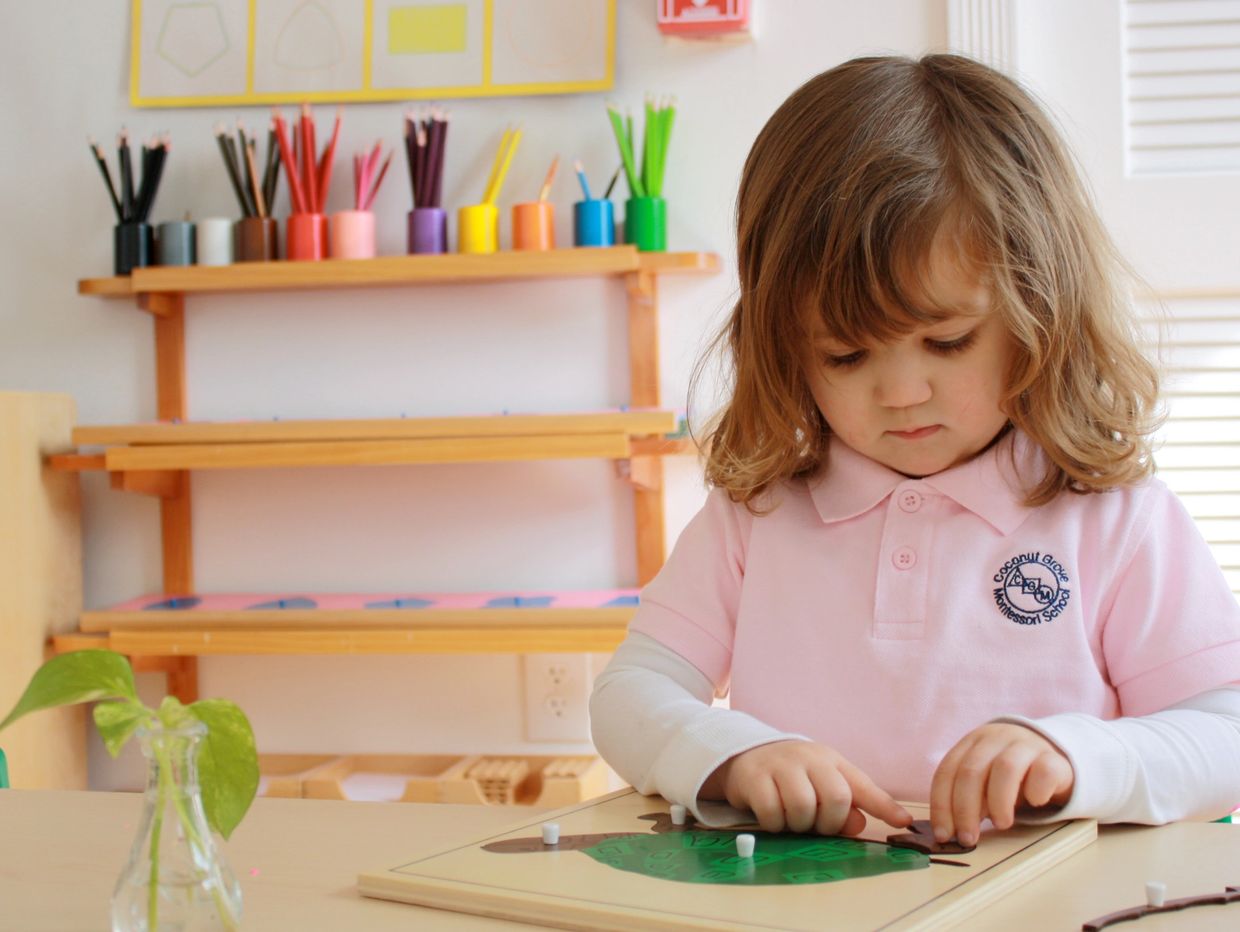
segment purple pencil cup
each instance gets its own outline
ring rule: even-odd
[[[447,231],[446,212],[440,208],[427,207],[414,209],[408,212],[407,233],[407,251],[411,254],[441,254],[447,251]]]

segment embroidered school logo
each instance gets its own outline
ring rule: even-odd
[[[996,587],[993,591],[994,601],[999,611],[1011,621],[1024,625],[1036,625],[1051,621],[1063,611],[1070,599],[1069,577],[1061,564],[1049,553],[1031,552],[1017,555],[1006,561],[993,578]]]

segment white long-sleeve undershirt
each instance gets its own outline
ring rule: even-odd
[[[1034,719],[1008,715],[994,720],[1029,726],[1055,744],[1070,759],[1075,775],[1072,797],[1062,808],[1021,812],[1020,821],[1033,822],[1080,818],[1148,824],[1221,817],[1240,804],[1240,689],[1229,687],[1207,691],[1154,714],[1106,721],[1075,712]],[[710,774],[727,759],[759,745],[786,739],[810,739],[775,729],[745,713],[711,706],[715,690],[707,677],[676,653],[648,636],[631,632],[595,682],[590,708],[594,744],[615,771],[641,793],[659,795],[688,807],[702,824],[719,827],[752,821],[753,817],[722,802],[698,800],[699,789]]]

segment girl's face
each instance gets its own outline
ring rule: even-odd
[[[986,448],[1008,421],[999,405],[1014,346],[992,302],[990,291],[978,275],[941,249],[937,241],[929,256],[928,289],[941,306],[957,309],[953,317],[920,327],[888,343],[860,347],[843,345],[826,334],[815,314],[806,368],[811,392],[835,438],[861,454],[909,477],[925,477],[966,461]]]

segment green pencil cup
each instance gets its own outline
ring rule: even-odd
[[[661,197],[632,197],[627,200],[624,223],[625,241],[636,246],[639,251],[648,252],[666,251],[667,245],[667,212],[665,199]]]

